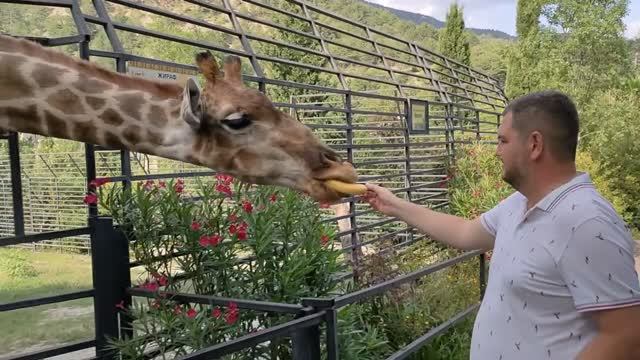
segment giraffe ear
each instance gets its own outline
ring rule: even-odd
[[[191,126],[195,131],[201,127],[202,115],[200,104],[200,98],[201,92],[199,86],[193,78],[189,78],[184,88],[180,114],[181,118]]]
[[[207,51],[198,53],[196,56],[196,64],[197,66],[204,76],[207,81],[214,82],[219,76],[219,68],[215,58],[211,52],[208,49]]]
[[[224,64],[224,79],[229,82],[235,85],[242,85],[241,66],[241,59],[237,56],[230,55],[225,57]]]

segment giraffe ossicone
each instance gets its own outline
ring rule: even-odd
[[[343,195],[327,187],[324,181],[331,179],[352,183],[358,179],[355,169],[312,133],[311,129],[275,107],[264,93],[243,85],[240,59],[235,56],[226,56],[222,70],[210,52],[196,53],[195,62],[204,79],[202,87],[192,78],[183,86],[167,81],[142,78],[107,70],[87,61],[69,56],[26,40],[0,35],[0,129],[54,137],[138,152],[186,162],[230,174],[248,183],[283,186],[307,193],[316,200],[324,202],[337,202]]]

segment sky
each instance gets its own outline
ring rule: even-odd
[[[465,26],[469,27],[499,30],[515,36],[516,0],[458,0],[456,1],[464,7]],[[384,6],[431,16],[444,21],[450,4],[456,0],[366,0]],[[637,37],[640,33],[640,0],[630,0],[628,14],[624,20],[627,28],[625,34],[627,38]]]

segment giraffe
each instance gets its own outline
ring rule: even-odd
[[[153,155],[197,165],[234,176],[246,183],[283,186],[302,192],[321,202],[335,202],[344,196],[325,186],[323,181],[329,179],[355,183],[357,174],[353,166],[313,135],[309,128],[276,108],[262,92],[244,86],[241,73],[241,60],[235,56],[226,56],[222,69],[209,51],[197,53],[194,60],[205,81],[202,87],[192,78],[183,86],[169,82],[136,77],[111,71],[84,60],[68,56],[30,41],[0,34],[0,129],[65,139]]]

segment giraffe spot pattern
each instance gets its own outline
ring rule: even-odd
[[[127,95],[116,96],[116,100],[118,101],[119,105],[119,110],[123,113],[131,117],[136,120],[141,120],[141,116],[140,105],[144,103],[145,101],[143,97],[140,94],[134,95],[127,94]]]
[[[33,96],[34,92],[33,88],[28,84],[22,74],[19,70],[21,65],[26,62],[25,58],[21,56],[11,55],[4,55],[0,57],[0,78],[1,87],[0,85],[0,100],[8,100]]]
[[[69,130],[66,122],[62,119],[56,116],[49,111],[45,110],[45,120],[48,125],[49,133],[54,137],[66,138],[69,135],[68,130]]]
[[[74,139],[78,139],[78,141],[86,142],[92,144],[98,144],[96,137],[96,128],[93,124],[89,123],[75,123],[73,129]]]
[[[112,149],[118,149],[122,147],[122,142],[118,136],[112,132],[110,131],[105,131],[103,135],[104,139],[104,145]]]
[[[164,138],[162,134],[162,133],[155,131],[151,129],[147,129],[147,131],[146,138],[149,143],[154,144],[161,145],[163,142]]]
[[[129,142],[131,144],[136,144],[140,142],[141,142],[141,136],[140,138],[141,128],[140,127],[135,125],[131,125],[124,130],[122,134],[125,140]]]
[[[165,111],[163,108],[157,105],[153,105],[152,104],[151,109],[149,116],[152,123],[160,128],[164,127],[167,125],[168,121]]]
[[[86,111],[82,102],[81,101],[79,96],[75,94],[69,89],[64,89],[50,95],[46,100],[49,105],[58,110],[66,114],[73,115],[80,115],[85,113]]]
[[[44,134],[44,129],[38,115],[36,105],[31,105],[24,109],[10,107],[4,108],[0,108],[0,119],[6,116],[9,121],[8,126],[13,130],[20,129],[25,132],[40,134]],[[0,93],[2,90],[2,86],[0,86]]]
[[[85,99],[88,104],[91,108],[95,110],[99,110],[106,104],[106,100],[105,99],[93,96],[86,96]]]
[[[99,117],[101,119],[107,124],[114,126],[118,126],[122,124],[124,121],[121,115],[115,110],[111,108],[109,108],[104,111],[103,112]]]
[[[80,73],[77,80],[72,84],[73,87],[83,93],[88,94],[100,94],[104,92],[113,88],[113,86],[107,82],[94,79],[88,77],[87,75]]]
[[[69,70],[44,64],[39,64],[32,72],[31,76],[38,84],[42,88],[49,88],[58,85],[60,82],[60,76],[69,71]]]

